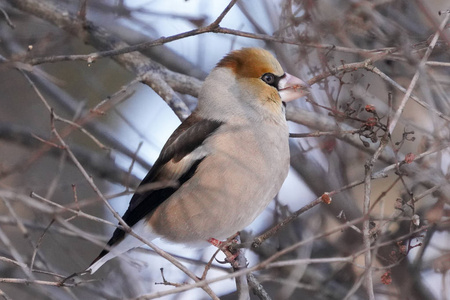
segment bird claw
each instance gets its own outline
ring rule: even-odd
[[[228,263],[226,258],[222,261],[218,260],[220,259],[215,258],[216,262],[220,264],[224,264]]]
[[[212,238],[208,239],[208,242],[215,246],[224,253],[226,257],[223,261],[221,261],[216,258],[215,259],[218,263],[223,264],[229,263],[233,265],[236,261],[236,259],[239,255],[239,251],[236,249],[230,249],[229,245],[234,244],[239,242],[236,239],[239,233],[237,233],[231,237],[226,241],[220,241],[214,238]]]
[[[237,251],[237,252],[233,254],[234,253],[229,252],[225,253],[226,255],[225,261],[229,263],[233,263],[237,260],[236,259],[239,255],[239,251]]]

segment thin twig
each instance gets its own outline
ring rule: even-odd
[[[0,278],[0,282],[3,283],[23,284],[29,285],[30,284],[42,285],[53,286],[59,286],[59,283],[57,282],[48,281],[38,280],[25,279],[17,278]],[[75,284],[67,284],[66,282],[65,286],[71,287],[75,287],[77,285]]]
[[[271,298],[270,296],[264,288],[258,281],[254,275],[255,274],[250,273],[248,274],[247,275],[247,280],[252,291],[259,299],[264,300],[271,300]]]
[[[0,10],[2,13],[8,26],[9,26],[13,29],[15,29],[15,26],[10,19],[6,11],[2,8],[0,8]]]
[[[447,24],[450,18],[450,14],[446,14],[446,15],[441,24],[439,28],[436,32],[428,48],[417,67],[417,69],[399,106],[396,111],[395,115],[393,117],[388,129],[391,135],[396,126],[411,95],[413,90],[415,87],[420,75],[424,68],[426,62],[431,54],[442,31]]]
[[[375,162],[377,162],[379,157],[384,150],[389,140],[389,132],[386,131],[381,139],[379,146],[372,157],[366,162],[365,166],[364,189],[363,216],[365,216],[365,219],[363,223],[363,245],[367,250],[365,253],[365,265],[366,269],[365,276],[365,286],[368,296],[370,300],[374,300],[375,298],[373,286],[372,269],[371,271],[372,262],[372,258],[370,248],[372,238],[370,232],[370,211],[371,205],[370,198],[372,190],[371,186],[373,169]]]
[[[79,130],[91,139],[94,143],[98,145],[101,149],[108,150],[109,148],[104,145],[95,137],[91,134],[79,124],[67,119],[63,118],[59,116],[55,113],[53,111],[53,116],[54,120],[60,121],[68,124],[78,129]],[[22,70],[20,70],[22,74],[27,80],[39,98],[43,103],[49,112],[51,112],[52,108],[40,91],[36,86],[29,76]]]
[[[34,267],[35,258],[38,252],[40,246],[44,237],[48,231],[50,227],[51,227],[55,220],[53,218],[48,225],[42,233],[38,240],[37,244],[35,246],[29,268],[33,271]]]

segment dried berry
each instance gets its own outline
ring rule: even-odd
[[[372,113],[376,112],[375,106],[369,104],[365,106],[365,110],[370,113]]]

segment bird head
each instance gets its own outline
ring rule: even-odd
[[[210,107],[220,110],[222,116],[244,112],[248,114],[255,113],[261,116],[273,114],[279,116],[284,111],[282,103],[294,100],[305,95],[309,87],[308,84],[294,76],[284,72],[281,66],[275,57],[269,52],[260,48],[243,48],[243,49],[232,51],[221,60],[210,74],[203,85],[199,100],[199,107],[204,107],[203,102],[211,104]],[[207,113],[211,115],[210,108]]]

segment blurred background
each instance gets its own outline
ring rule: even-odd
[[[134,190],[156,159],[167,138],[196,105],[196,96],[202,81],[219,60],[231,50],[246,47],[262,47],[274,53],[286,71],[309,82],[312,87],[310,94],[287,105],[287,117],[290,122],[291,171],[278,196],[255,222],[241,233],[248,265],[252,267],[295,244],[302,243],[280,257],[267,268],[251,273],[263,291],[250,288],[251,299],[450,299],[449,177],[450,55],[449,2],[442,0],[382,0],[378,1],[302,0],[253,1],[161,0],[59,0],[6,0],[0,3],[0,296],[6,299],[209,299],[209,295],[197,287],[178,293],[173,286],[162,284],[161,267],[167,281],[178,284],[193,283],[191,278],[147,247],[139,248],[109,262],[95,274],[77,277],[60,288],[57,283],[70,274],[84,270],[99,253],[115,228],[116,220],[99,195],[103,195],[119,214],[123,214]],[[155,240],[157,245],[173,255],[200,278],[216,248],[192,249]],[[209,284],[215,294],[222,299],[238,299],[234,278]],[[296,213],[300,215],[257,248],[250,246],[255,237]],[[141,46],[137,51],[113,55],[103,52],[185,33],[190,33],[158,45]],[[205,278],[212,279],[232,272],[230,266],[215,262]],[[217,28],[208,27],[228,5],[232,5]],[[320,203],[325,193],[331,197],[331,204]],[[412,92],[411,97],[404,97],[408,87]],[[207,28],[200,34],[190,31]],[[298,211],[314,201],[314,206]]]

